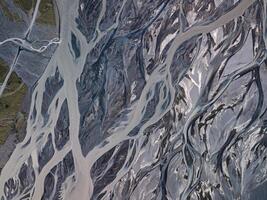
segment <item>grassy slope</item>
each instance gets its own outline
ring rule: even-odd
[[[22,83],[19,77],[14,73],[12,73],[6,89],[2,97],[0,97],[0,144],[4,143],[9,133],[17,128],[20,128],[16,125],[19,120],[20,120],[18,117],[22,116],[17,114],[20,112],[22,102],[24,97],[26,94],[27,90],[26,86]],[[2,83],[7,72],[8,68],[0,59],[0,83]]]

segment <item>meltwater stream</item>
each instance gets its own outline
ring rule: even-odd
[[[44,72],[33,88],[26,135],[24,141],[18,145],[1,173],[0,182],[0,200],[44,200],[48,199],[81,200],[97,199],[136,200],[210,199],[214,200],[251,199],[266,199],[267,175],[267,116],[266,112],[267,72],[266,50],[267,40],[267,4],[266,0],[154,0],[56,0],[60,30],[59,39],[55,38],[39,49],[33,48],[27,39],[30,35],[38,12],[39,0],[36,5],[32,21],[24,38],[10,38],[0,44],[12,42],[20,48],[11,71],[19,58],[19,52],[27,50],[42,53],[50,45],[58,45]],[[4,89],[2,84],[0,96]]]

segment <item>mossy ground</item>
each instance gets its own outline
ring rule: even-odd
[[[6,140],[8,136],[9,133],[13,130],[16,132],[17,127],[18,128],[16,124],[20,115],[21,106],[23,99],[26,95],[27,89],[26,85],[22,83],[21,79],[13,72],[8,82],[7,87],[3,94],[0,98],[0,144],[3,144]],[[3,61],[0,60],[0,83],[3,83],[3,81],[8,71],[8,68]]]
[[[55,18],[54,7],[53,2],[52,0],[41,0],[39,10],[39,14],[36,20],[37,23],[42,24],[56,25]],[[24,12],[28,14],[35,8],[36,0],[13,0],[15,4],[16,5],[21,8]],[[17,14],[10,11],[5,1],[6,0],[0,0],[0,8],[3,12],[5,16],[7,16],[10,20],[15,21],[19,21],[20,19],[18,15]]]

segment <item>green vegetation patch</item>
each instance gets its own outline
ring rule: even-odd
[[[20,17],[16,14],[11,12],[8,7],[6,2],[4,1],[6,0],[0,0],[0,8],[5,16],[8,17],[9,20],[14,21],[19,21]]]
[[[46,24],[55,25],[55,17],[53,1],[51,0],[41,0],[39,8],[39,12],[36,22],[42,24]],[[27,13],[29,14],[31,10],[33,12],[34,9],[36,4],[37,0],[14,0],[14,3],[17,5]]]
[[[31,9],[34,5],[32,0],[14,0],[14,3],[18,5],[20,7],[25,11],[27,11],[27,12],[31,10]]]
[[[40,23],[54,25],[56,24],[55,18],[54,7],[52,0],[41,0],[40,7],[39,6],[40,15],[37,19],[37,22]]]
[[[11,132],[18,132],[17,128],[18,129],[23,128],[19,126],[21,125],[19,124],[26,124],[21,122],[21,118],[26,118],[21,116],[21,115],[25,116],[20,111],[22,102],[25,96],[27,91],[27,87],[26,86],[17,75],[13,72],[9,80],[6,88],[3,94],[0,98],[0,144],[3,144],[6,140],[8,136]],[[2,84],[9,69],[8,68],[3,61],[0,60],[0,84]],[[24,119],[24,122],[26,122],[26,119]]]

